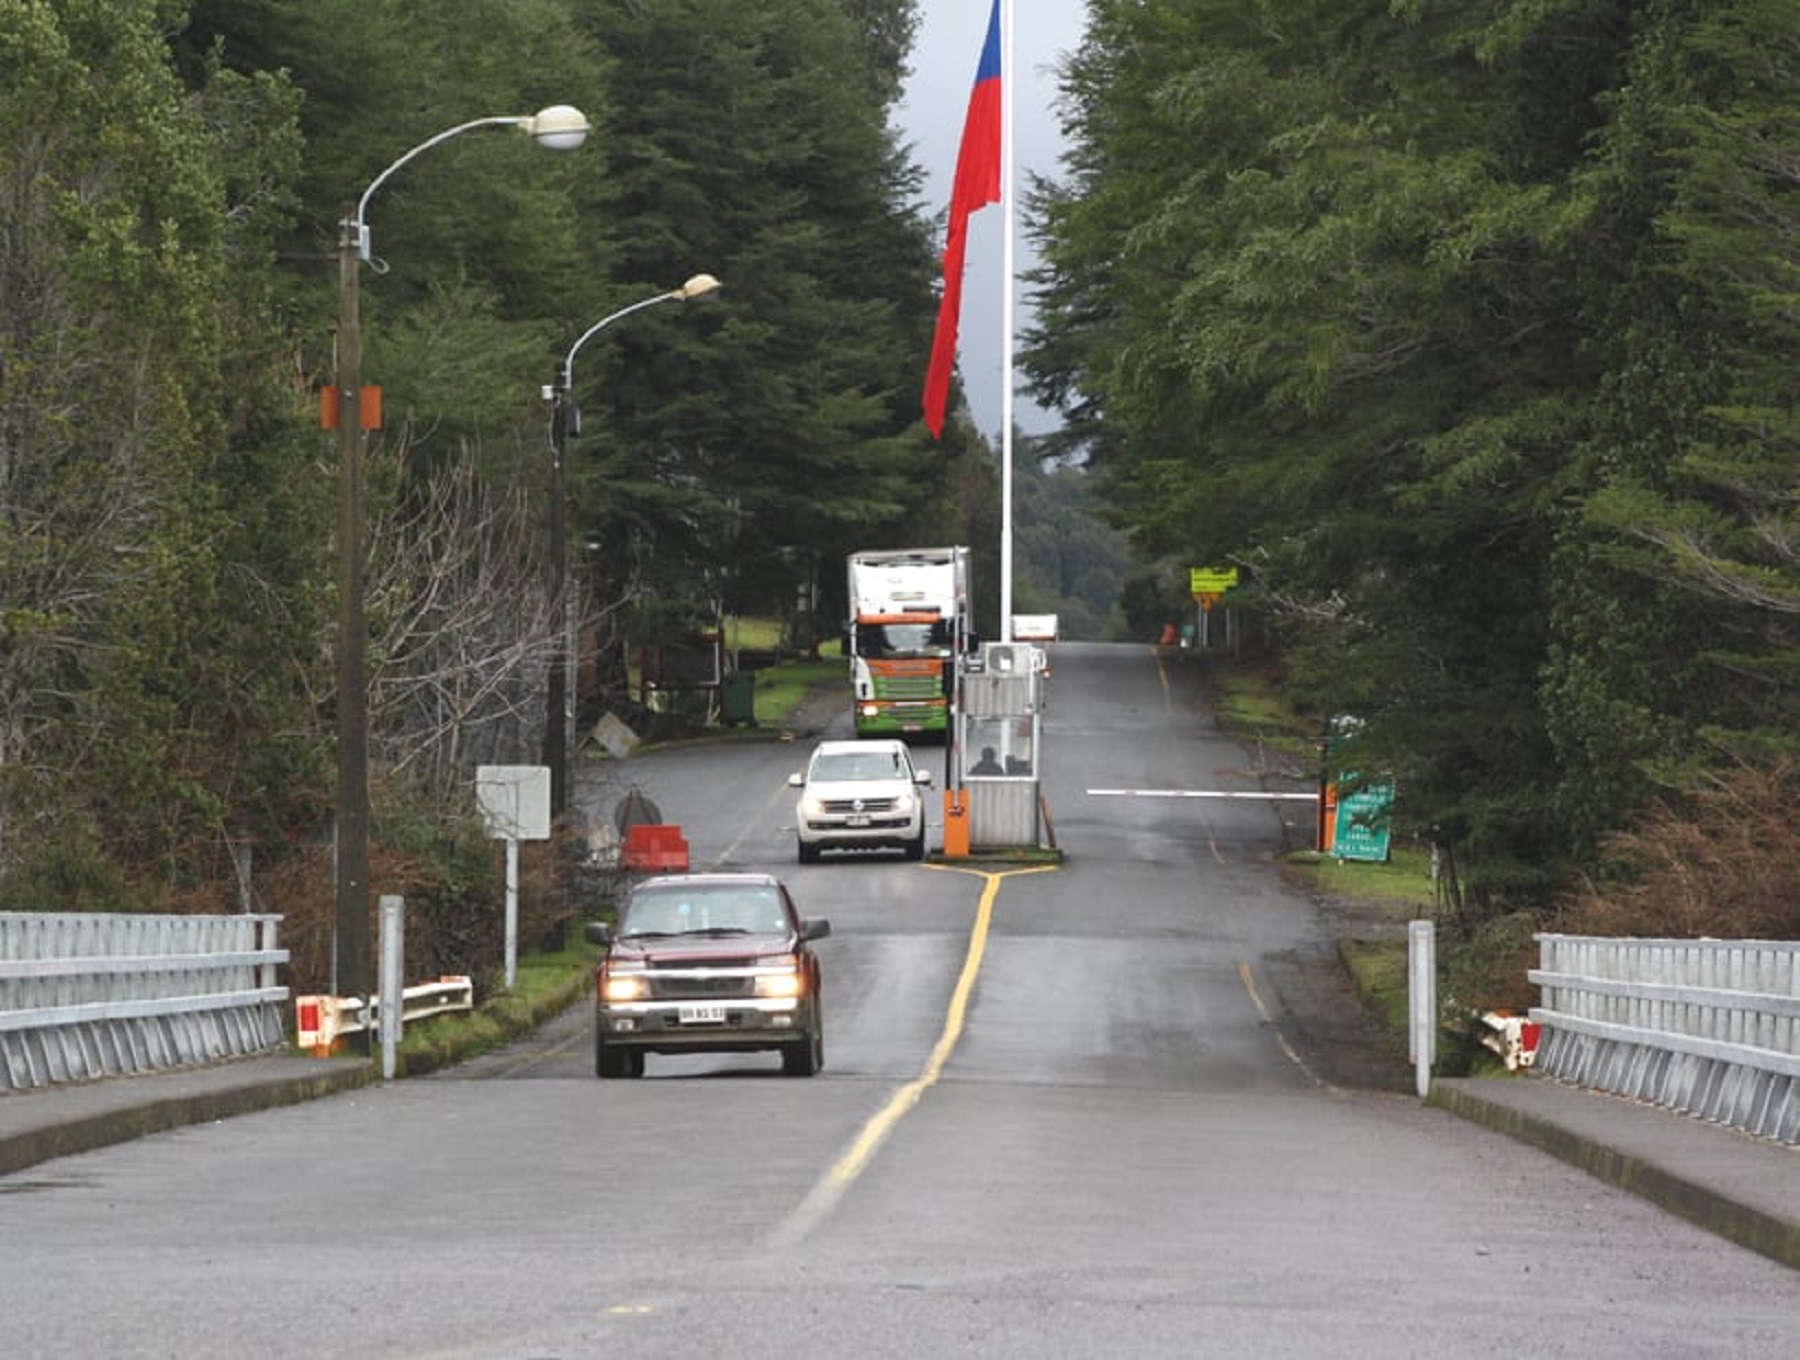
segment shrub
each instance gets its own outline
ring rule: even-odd
[[[1800,781],[1791,758],[1762,767],[1742,766],[1712,776],[1686,798],[1661,802],[1628,831],[1613,836],[1604,846],[1602,875],[1562,900],[1554,917],[1555,929],[1569,933],[1615,936],[1800,939],[1800,837],[1795,837],[1793,818]]]

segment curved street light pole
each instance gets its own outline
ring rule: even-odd
[[[365,418],[370,428],[378,423],[375,411],[364,412],[359,288],[361,264],[372,259],[366,213],[373,194],[399,169],[424,151],[467,130],[490,126],[518,126],[546,149],[570,150],[582,144],[590,128],[585,116],[571,106],[557,105],[528,116],[491,116],[449,128],[405,153],[374,179],[339,225],[339,304],[335,420],[339,458],[338,756],[335,875],[335,927],[332,991],[337,996],[369,998],[373,985],[369,913],[369,748],[362,503],[362,465]]]
[[[608,315],[590,327],[569,349],[559,372],[556,385],[549,393],[552,402],[551,437],[552,479],[549,538],[552,563],[551,609],[559,624],[548,676],[544,763],[550,771],[551,819],[560,818],[568,809],[570,696],[575,692],[569,674],[574,662],[574,602],[567,589],[567,519],[565,465],[569,437],[579,433],[579,410],[571,400],[574,358],[592,337],[624,317],[660,303],[690,300],[716,290],[721,285],[713,275],[703,273],[692,276],[679,288],[648,297]]]

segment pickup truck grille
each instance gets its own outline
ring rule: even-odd
[[[665,1000],[707,1000],[752,997],[755,993],[755,978],[747,974],[725,974],[697,975],[687,972],[678,973],[652,971],[649,976],[653,999]]]

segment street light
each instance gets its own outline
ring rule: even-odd
[[[569,435],[579,433],[579,409],[571,400],[574,358],[588,341],[611,324],[632,313],[664,302],[689,300],[714,291],[721,285],[716,277],[701,272],[690,277],[680,288],[651,296],[608,315],[585,331],[567,352],[555,385],[544,392],[552,402],[552,485],[550,515],[550,542],[553,576],[551,603],[553,613],[560,618],[555,651],[550,664],[543,763],[550,769],[551,818],[561,817],[568,807],[568,713],[570,689],[568,674],[575,651],[569,640],[573,602],[565,599],[567,579],[565,461]]]
[[[368,998],[372,989],[368,891],[369,755],[361,491],[364,424],[378,426],[378,405],[364,416],[359,285],[360,266],[372,259],[366,213],[373,195],[394,173],[424,151],[468,130],[492,126],[519,126],[540,145],[555,151],[580,147],[590,128],[585,116],[572,106],[556,105],[529,116],[495,116],[467,122],[440,133],[405,153],[371,182],[350,214],[341,219],[338,245],[340,308],[334,419],[338,437],[339,469],[338,783],[335,885],[336,919],[334,995]]]

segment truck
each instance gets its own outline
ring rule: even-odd
[[[968,584],[969,548],[956,546],[856,552],[848,557],[848,596],[851,612],[845,637],[852,679],[855,729],[858,736],[903,736],[915,734],[948,734],[957,656],[973,645]]]

